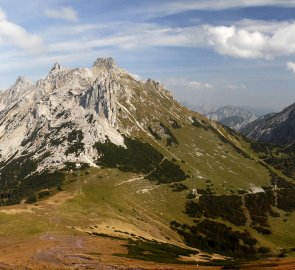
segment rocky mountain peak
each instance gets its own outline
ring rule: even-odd
[[[32,86],[33,84],[29,79],[23,76],[19,76],[15,82],[11,87],[7,89],[7,93],[8,91],[9,95],[13,95],[17,93],[22,92],[26,90]]]
[[[164,95],[168,96],[173,99],[174,99],[174,98],[171,92],[165,88],[163,84],[157,81],[153,80],[149,78],[145,81],[145,85],[146,85],[148,89],[152,90],[152,89],[157,92],[160,93],[164,94]]]
[[[32,82],[27,78],[23,76],[18,76],[18,77],[14,85],[16,86],[17,84],[18,86],[25,85],[32,85]]]
[[[92,145],[98,141],[103,141],[107,138],[117,145],[123,145],[123,138],[117,129],[118,125],[117,115],[119,110],[117,105],[118,99],[123,92],[120,79],[130,80],[129,76],[124,76],[120,69],[115,66],[113,58],[100,58],[95,61],[94,69],[82,68],[71,69],[62,67],[59,63],[54,64],[48,75],[33,85],[31,84],[27,95],[17,94],[12,95],[17,87],[26,84],[26,79],[22,77],[18,78],[17,83],[4,95],[0,97],[0,111],[7,113],[0,118],[5,128],[0,131],[1,142],[0,153],[4,159],[8,158],[17,151],[20,153],[28,149],[32,152],[36,151],[40,153],[51,152],[52,154],[39,163],[38,171],[52,166],[56,167],[63,166],[65,161],[77,161],[91,163],[97,157]],[[79,134],[79,145],[71,146],[72,141],[71,134]],[[39,145],[40,140],[46,142],[46,147]],[[58,145],[59,152],[54,151]],[[13,116],[15,121],[10,122]]]
[[[110,70],[108,69],[113,69],[117,67],[113,58],[110,57],[106,58],[101,57],[96,59],[93,65],[93,67],[104,68]]]
[[[0,110],[2,110],[7,106],[12,106],[25,92],[31,88],[32,88],[33,84],[28,78],[21,76],[19,76],[13,85],[6,90],[1,93],[0,98]]]
[[[52,68],[51,67],[50,73],[54,72],[59,71],[62,69],[61,65],[59,63],[55,63]]]
[[[77,68],[71,69],[62,67],[58,63],[54,64],[48,75],[30,87],[24,95],[16,95],[12,102],[0,98],[0,111],[4,112],[0,117],[4,127],[0,132],[0,150],[3,160],[9,159],[13,154],[15,159],[21,157],[22,151],[28,151],[35,157],[34,153],[44,154],[51,153],[38,162],[38,170],[41,171],[48,168],[62,168],[65,162],[81,162],[93,164],[98,156],[92,146],[97,142],[103,142],[107,139],[114,144],[124,146],[124,139],[122,134],[134,134],[138,132],[147,133],[150,114],[150,111],[155,112],[162,107],[162,102],[169,103],[168,107],[174,111],[177,105],[162,84],[149,79],[146,83],[135,81],[127,71],[116,66],[113,58],[98,58],[91,69],[85,68]],[[19,78],[17,83],[21,83],[24,79]]]
[[[150,78],[149,77],[146,81],[147,86],[148,85],[151,85],[157,88],[158,87],[160,86],[160,83],[155,81]]]

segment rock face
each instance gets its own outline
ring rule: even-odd
[[[125,76],[128,74],[114,65],[113,59],[99,58],[91,69],[67,69],[55,64],[46,78],[40,80],[33,84],[24,78],[19,77],[14,85],[2,93],[0,97],[1,106],[0,121],[0,152],[2,159],[6,160],[13,156],[16,158],[26,151],[40,157],[46,153],[50,153],[49,157],[43,159],[39,167],[40,171],[53,165],[57,167],[67,161],[77,161],[92,163],[95,156],[92,146],[96,141],[104,141],[107,137],[115,144],[123,145],[123,138],[117,130],[117,107],[116,102],[122,90],[117,82],[121,76]],[[69,144],[76,140],[79,148],[69,150]],[[80,135],[69,139],[69,134],[74,130]]]
[[[242,129],[241,132],[250,138],[259,141],[263,142],[276,144],[280,145],[291,144],[295,142],[295,103],[278,113],[270,114],[262,117]]]
[[[259,117],[255,120],[246,125],[245,127],[241,128],[240,132],[245,135],[248,136],[248,134],[254,130],[254,129],[258,128],[269,119],[275,115],[277,114],[275,113],[268,113],[270,114],[263,115]]]
[[[55,63],[47,76],[33,84],[28,80],[22,77],[18,78],[15,84],[0,95],[0,155],[2,163],[12,158],[16,159],[21,157],[25,154],[38,160],[38,171],[50,168],[62,168],[65,162],[84,162],[95,166],[94,162],[98,156],[93,147],[94,143],[99,141],[103,142],[107,139],[115,144],[124,146],[124,140],[121,134],[132,134],[146,129],[145,125],[150,119],[151,114],[147,112],[148,103],[160,107],[163,102],[170,102],[170,106],[176,106],[174,100],[168,91],[163,88],[160,84],[149,79],[145,82],[138,82],[124,70],[116,66],[112,58],[98,58],[91,68],[69,69],[63,67],[59,64]]]
[[[32,82],[28,79],[22,76],[18,77],[15,83],[15,84],[5,91],[1,93],[0,94],[0,112],[5,109],[10,107],[13,106],[16,101],[20,98],[33,86]]]
[[[257,119],[257,117],[252,113],[248,111],[241,108],[230,106],[226,106],[221,108],[214,112],[206,114],[207,117],[212,120],[216,121],[237,131],[239,131],[248,124],[253,121]]]

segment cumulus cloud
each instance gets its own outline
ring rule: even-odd
[[[293,62],[289,61],[288,63],[287,61],[287,66],[288,70],[289,70],[295,73],[295,62]]]
[[[206,28],[208,32],[208,44],[214,48],[218,53],[235,57],[248,58],[270,58],[271,56],[266,50],[269,45],[268,42],[269,41],[268,37],[256,31],[250,32],[244,29],[238,29],[234,26],[228,26],[230,27],[222,26],[215,27],[211,26],[207,26]]]
[[[271,22],[269,24],[265,22],[256,24],[252,22],[252,24],[248,21],[246,25],[240,24],[228,26],[215,26],[207,25],[203,26],[205,38],[207,42],[207,44],[220,54],[233,57],[253,59],[261,58],[268,59],[272,59],[277,56],[291,55],[295,53],[295,22],[281,22],[277,23]]]
[[[0,8],[0,45],[17,47],[25,50],[29,52],[36,53],[41,52],[44,50],[44,46],[42,38],[40,36],[29,33],[28,31],[19,25],[12,22],[8,20],[6,15],[4,11]]]
[[[164,85],[168,88],[182,90],[182,89],[187,90],[199,90],[212,89],[214,88],[213,85],[209,84],[210,83],[205,83],[197,81],[193,81],[182,78],[170,78],[164,81]]]
[[[60,19],[72,22],[74,22],[78,20],[78,14],[72,7],[68,6],[65,6],[58,9],[49,9],[45,10],[45,15],[50,18]]]

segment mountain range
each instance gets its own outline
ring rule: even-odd
[[[284,145],[293,144],[295,136],[294,132],[295,120],[294,114],[295,108],[295,104],[292,104],[278,113],[270,113],[259,116],[241,107],[227,106],[222,107],[213,112],[203,114],[210,119],[219,122],[219,123],[245,135],[252,140],[262,142],[278,145]],[[190,107],[194,110],[199,109],[196,107]]]
[[[222,107],[216,111],[210,113],[204,114],[210,119],[216,121],[237,131],[239,131],[250,123],[257,119],[257,117],[252,113],[244,109],[238,107],[230,106],[226,106]]]
[[[155,80],[138,81],[125,70],[117,66],[112,58],[97,58],[91,68],[69,69],[55,63],[46,77],[34,83],[22,77],[18,78],[13,86],[0,94],[0,174],[1,201],[0,215],[3,221],[0,225],[1,232],[14,232],[16,239],[7,240],[12,247],[26,251],[18,261],[1,255],[0,259],[10,267],[21,267],[24,260],[41,269],[45,267],[64,269],[76,259],[79,265],[89,266],[94,263],[108,267],[112,265],[131,267],[140,266],[149,267],[148,262],[182,265],[180,269],[194,269],[195,265],[238,264],[237,258],[257,258],[264,256],[292,253],[295,243],[295,233],[293,229],[295,204],[295,180],[283,169],[265,158],[266,150],[257,149],[252,142],[228,128],[179,104],[168,90]],[[287,110],[284,115],[292,115],[291,110]]]

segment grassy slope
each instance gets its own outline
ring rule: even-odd
[[[258,159],[250,149],[246,142],[241,138],[233,136],[219,125],[212,122],[200,115],[192,112],[183,107],[172,98],[159,94],[159,90],[150,85],[140,85],[134,81],[127,78],[123,83],[128,85],[132,90],[134,97],[131,101],[137,109],[135,110],[124,100],[121,101],[128,110],[128,113],[123,109],[123,113],[120,119],[122,125],[126,128],[132,130],[132,134],[150,143],[168,157],[174,157],[179,161],[184,160],[186,164],[179,163],[194,180],[195,185],[205,186],[204,185],[205,180],[211,180],[214,184],[215,189],[220,193],[229,193],[220,185],[225,184],[228,189],[248,189],[250,184],[259,185],[269,185],[269,172],[254,160],[246,158],[237,152],[230,144],[226,143],[219,138],[222,133],[224,138],[253,156]],[[180,145],[166,146],[166,137],[161,134],[162,140],[155,140],[148,130],[148,127],[156,127],[160,123],[164,123],[170,130],[176,138]],[[201,127],[196,127],[192,125],[191,117],[195,117]],[[182,128],[173,128],[171,124],[171,120],[177,121]],[[137,101],[142,99],[142,103]],[[198,181],[202,178],[204,181]]]
[[[64,191],[34,205],[23,205],[4,207],[0,210],[0,235],[13,238],[17,236],[29,237],[57,233],[65,235],[85,234],[95,232],[122,237],[128,237],[132,234],[149,239],[155,239],[161,242],[168,242],[182,246],[182,239],[169,226],[171,219],[184,224],[192,224],[192,219],[183,213],[186,197],[189,191],[173,192],[168,184],[158,185],[151,181],[144,179],[139,175],[133,173],[121,172],[115,169],[100,169],[90,168],[89,174],[83,171],[67,175],[66,182],[63,187]],[[251,228],[247,228],[254,237],[258,239],[263,246],[267,246],[274,249],[279,247],[284,248],[294,247],[295,233],[290,224],[295,224],[294,215],[290,215],[287,222],[282,221],[283,217],[268,219],[274,232],[271,236],[262,236]],[[181,183],[193,188],[199,182],[204,180],[191,178]],[[237,230],[241,229],[228,222],[217,220]],[[16,212],[21,210],[29,211],[29,212]]]
[[[65,201],[53,198],[36,203],[37,206],[25,205],[3,207],[0,212],[1,221],[0,230],[1,235],[31,235],[49,231],[73,233],[72,227],[80,231],[91,232],[95,231],[112,235],[127,236],[123,232],[132,233],[146,238],[177,243],[181,242],[180,237],[168,227],[171,220],[176,220],[182,223],[191,224],[192,221],[183,211],[188,191],[174,192],[168,184],[158,185],[137,175],[130,173],[123,173],[114,169],[91,169],[91,173],[80,172],[77,176],[67,175],[67,183],[63,188],[68,191],[60,193],[61,199],[65,193],[69,199]],[[294,247],[295,234],[290,225],[294,223],[294,214],[287,217],[288,221],[284,222],[283,217],[269,219],[273,232],[270,236],[262,236],[250,228],[247,229],[264,245],[274,248],[278,247],[287,248]],[[188,186],[193,185],[194,180],[190,179],[182,182]],[[240,229],[229,222],[221,221],[234,228]],[[26,212],[16,212],[21,210]]]
[[[158,93],[160,91],[152,85],[139,85],[132,80],[127,79],[123,82],[129,84],[135,97],[132,101],[136,110],[123,100],[125,115],[120,120],[122,125],[131,131],[131,134],[151,144],[160,151],[169,159],[175,158],[177,162],[190,177],[187,181],[182,182],[191,189],[202,189],[209,188],[218,195],[223,195],[238,194],[238,190],[250,191],[251,187],[271,187],[271,183],[270,170],[290,181],[293,181],[285,176],[279,171],[265,164],[255,152],[251,149],[251,145],[240,136],[229,131],[220,125],[210,121],[201,115],[192,112],[181,106],[171,98]],[[273,233],[269,235],[262,235],[258,233],[249,226],[249,217],[247,212],[248,221],[245,228],[258,240],[262,246],[266,246],[275,249],[285,247],[291,248],[295,246],[295,234],[289,228],[294,224],[293,215],[290,216],[287,221],[283,221],[285,213],[281,211],[281,218],[276,218],[268,217],[268,222]],[[165,124],[170,130],[179,143],[178,145],[167,146],[165,134],[158,132],[162,140],[156,140],[148,130],[148,126],[158,131],[159,122]],[[174,128],[171,124],[171,120],[177,121],[181,128]],[[220,220],[222,222],[240,231],[240,227],[237,227],[230,223]],[[197,127],[192,125],[192,117],[195,117],[197,121]],[[288,233],[288,237],[286,237],[286,229]],[[141,102],[136,103],[139,99]]]
[[[18,234],[32,234],[46,231],[55,230],[68,231],[67,227],[73,226],[86,231],[88,226],[98,226],[101,230],[113,234],[115,229],[130,232],[150,238],[151,237],[164,241],[168,237],[180,239],[169,227],[169,221],[174,218],[187,222],[189,220],[187,216],[182,213],[185,201],[183,196],[179,193],[172,192],[170,188],[166,185],[157,185],[145,179],[141,179],[128,182],[130,180],[140,176],[130,173],[123,173],[114,169],[104,169],[100,170],[96,169],[91,169],[90,175],[82,172],[76,176],[70,175],[67,176],[67,183],[64,187],[73,197],[61,203],[54,203],[55,197],[50,198],[47,204],[47,200],[38,202],[34,205],[22,205],[2,207],[0,211],[1,218],[0,231],[1,235]],[[177,199],[178,204],[170,204]],[[111,226],[116,229],[107,228],[107,226]]]

